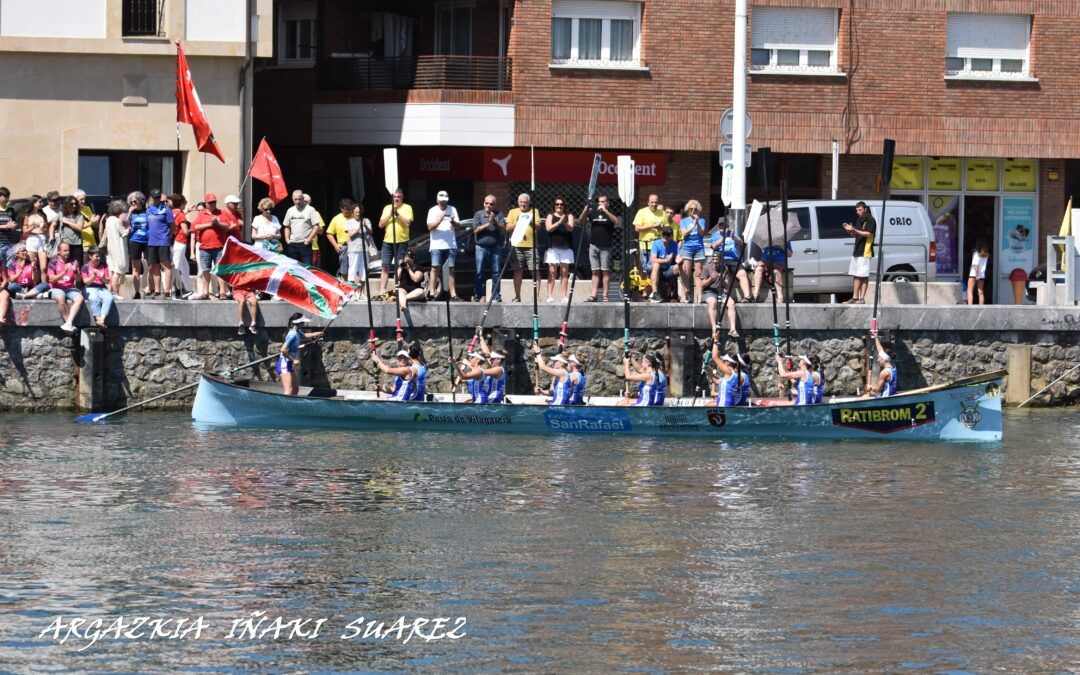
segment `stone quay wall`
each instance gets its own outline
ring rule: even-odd
[[[278,352],[291,306],[278,302],[261,302],[258,333],[237,335],[236,304],[223,302],[121,301],[106,331],[84,328],[78,336],[61,333],[55,307],[50,302],[15,302],[19,323],[0,331],[0,410],[96,409],[112,410],[198,382],[199,371],[220,372]],[[1010,368],[1006,400],[1014,405],[1067,372],[1080,361],[1080,309],[1071,307],[961,306],[886,306],[880,312],[881,333],[896,351],[902,390],[937,384],[975,373]],[[791,306],[791,353],[817,353],[823,360],[829,393],[851,395],[862,389],[865,376],[864,342],[872,313],[869,307],[801,304]],[[660,351],[669,363],[672,395],[693,396],[705,383],[700,379],[701,357],[711,330],[704,306],[634,304],[631,313],[633,351]],[[362,304],[347,307],[321,342],[303,350],[301,376],[303,385],[344,389],[370,389],[374,378],[367,345],[367,310]],[[621,388],[623,307],[618,303],[574,305],[570,317],[568,350],[588,357],[591,395],[617,395]],[[484,327],[493,344],[509,352],[509,390],[529,394],[535,385],[535,370],[530,352],[532,313],[531,305],[493,305]],[[739,305],[739,339],[722,337],[724,349],[750,357],[757,392],[768,397],[777,391],[771,306]],[[431,368],[430,387],[436,391],[450,391],[446,304],[434,303],[414,307],[405,318],[407,339],[421,342]],[[466,349],[484,308],[477,304],[453,303],[449,308],[455,356]],[[1078,368],[1030,405],[1068,405],[1080,402],[1080,372]],[[393,305],[380,303],[373,308],[382,358],[391,360],[395,351]],[[563,307],[540,306],[541,344],[551,356]],[[149,404],[150,408],[183,410],[191,406],[193,387]],[[274,381],[271,362],[235,375]],[[315,319],[308,330],[316,330],[327,322]],[[784,307],[779,308],[779,321],[785,325]],[[780,331],[786,352],[787,331]]]

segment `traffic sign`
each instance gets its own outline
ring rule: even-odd
[[[734,113],[733,108],[729,108],[723,114],[721,119],[720,128],[722,134],[727,141],[733,142],[733,135]],[[752,127],[752,122],[749,114],[745,114],[745,137],[750,138]]]
[[[734,164],[730,159],[723,162],[723,167],[721,193],[721,197],[722,203],[726,206],[730,206],[732,199],[732,178],[734,171]]]
[[[721,165],[733,160],[733,144],[723,143],[720,146],[720,159]],[[744,146],[745,152],[745,165],[748,169],[751,165],[752,148],[750,144],[746,143]]]

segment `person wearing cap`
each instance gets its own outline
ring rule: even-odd
[[[395,379],[393,387],[384,391],[390,396],[390,400],[399,401],[423,401],[426,397],[426,386],[428,375],[427,365],[423,357],[422,349],[418,343],[413,343],[408,351],[399,350],[396,355],[398,363],[396,367],[389,366],[381,361],[376,351],[372,349],[371,355],[373,362],[380,372],[393,375]]]
[[[815,397],[816,383],[812,370],[812,362],[808,356],[802,355],[797,358],[798,370],[790,371],[786,368],[784,358],[778,354],[775,357],[777,362],[778,374],[781,379],[795,383],[795,397],[793,401],[785,402],[779,404],[800,405],[812,405]]]
[[[715,386],[715,405],[725,407],[739,405],[741,399],[740,382],[736,367],[737,362],[733,357],[727,354],[721,354],[718,342],[714,339],[712,350],[713,361],[718,372],[717,376],[712,379]]]
[[[285,254],[303,264],[312,264],[313,257],[312,250],[312,242],[319,233],[321,220],[316,211],[305,198],[303,190],[294,190],[292,194],[293,206],[288,209],[282,221],[282,226],[286,244]]]
[[[205,196],[205,208],[196,215],[192,229],[199,236],[199,266],[200,294],[192,299],[209,299],[212,285],[211,270],[220,259],[228,237],[239,235],[239,222],[234,214],[228,210],[219,210],[216,195],[208,192]],[[215,277],[219,292],[216,298],[225,298],[228,294],[228,289],[223,279]]]
[[[570,396],[570,405],[585,405],[585,392],[587,384],[587,376],[584,370],[585,357],[572,354],[567,358],[567,367],[570,372],[572,384]]]
[[[678,253],[678,245],[673,238],[673,229],[669,226],[665,226],[661,228],[661,235],[659,239],[652,240],[649,262],[647,268],[650,272],[652,287],[652,292],[649,299],[651,303],[659,303],[664,301],[660,291],[660,279],[674,279],[676,271],[675,260]]]
[[[643,359],[639,362],[628,355],[624,355],[623,364],[625,379],[632,382],[638,382],[638,397],[633,400],[628,397],[621,401],[619,405],[628,405],[638,407],[652,407],[663,406],[666,397],[667,383],[667,377],[663,370],[663,362],[659,355],[654,352],[645,355]]]
[[[297,395],[299,387],[300,346],[304,339],[317,339],[323,335],[323,331],[304,333],[301,329],[305,324],[310,323],[310,319],[297,312],[292,314],[288,320],[289,330],[282,344],[279,356],[276,362],[275,371],[280,375],[284,394],[293,396]]]
[[[484,354],[477,352],[469,352],[466,361],[457,364],[460,376],[466,383],[469,399],[464,402],[478,404],[487,403],[486,379],[483,369],[487,359]]]
[[[145,291],[145,297],[150,298],[158,297],[169,298],[172,285],[172,232],[175,222],[175,218],[170,207],[162,197],[161,190],[154,188],[149,193],[146,209],[148,228],[148,236],[146,256],[149,267],[148,287]]]
[[[482,329],[478,328],[480,353],[487,356],[489,366],[484,371],[484,387],[487,403],[505,403],[506,378],[507,374],[504,366],[505,355],[498,351],[490,349],[483,335]]]
[[[461,224],[457,209],[449,204],[449,195],[445,190],[437,193],[437,205],[428,210],[427,227],[430,233],[430,246],[431,264],[429,282],[430,297],[434,299],[440,296],[443,290],[448,290],[451,300],[459,300],[454,275],[458,245],[455,230]],[[448,269],[448,289],[441,289],[441,272],[444,262]]]
[[[891,354],[881,343],[879,336],[875,332],[874,337],[877,352],[876,360],[880,368],[877,382],[869,385],[868,397],[874,397],[881,398],[893,396],[897,393],[898,373]]]
[[[532,349],[539,369],[552,376],[552,384],[551,388],[552,398],[546,402],[550,405],[571,405],[574,386],[579,382],[580,374],[573,374],[568,367],[569,362],[567,358],[560,354],[553,356],[551,360],[551,366],[547,364],[538,345],[534,344]],[[538,386],[535,393],[542,395],[542,391]]]
[[[410,240],[410,230],[414,217],[413,209],[410,205],[404,202],[404,192],[399,188],[394,191],[391,204],[384,206],[377,226],[383,231],[383,239],[381,251],[382,268],[380,272],[380,295],[385,294],[387,289],[389,271],[396,266],[400,267],[401,262],[405,255],[408,241]],[[396,279],[395,283],[400,284],[401,280]]]

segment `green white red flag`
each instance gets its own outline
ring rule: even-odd
[[[243,243],[231,236],[227,241],[219,261],[211,271],[224,280],[232,287],[243,290],[264,292],[282,299],[308,312],[328,318],[336,316],[344,301],[356,292],[356,287],[336,279],[322,270],[305,266],[291,258]]]

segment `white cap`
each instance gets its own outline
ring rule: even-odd
[[[468,359],[476,358],[482,360],[486,360],[486,357],[482,353],[478,352],[468,352]]]
[[[559,362],[564,363],[564,364],[568,362],[567,359],[560,354],[558,354],[551,358],[553,362]]]
[[[489,356],[490,359],[498,359],[502,360],[505,359],[505,356],[499,352],[495,351],[492,351]]]
[[[408,352],[404,350],[399,350],[396,354],[397,357],[403,357],[410,358],[410,356]]]
[[[577,365],[582,365],[575,355],[572,354],[569,358],[568,361]]]
[[[807,364],[808,365],[812,366],[812,362],[811,361],[808,357],[804,355],[800,355],[798,358],[799,361]]]
[[[722,358],[720,360],[729,362],[733,364],[736,363],[735,359],[730,356],[731,355],[725,354],[724,355],[720,357]]]
[[[307,317],[300,317],[290,322],[292,326],[306,323],[310,323],[311,320]]]
[[[891,359],[889,355],[884,351],[879,351],[878,356],[878,358],[882,359],[884,361],[891,362]]]
[[[224,199],[224,203],[228,204],[230,203],[234,203],[238,204],[242,203],[241,199],[235,195],[231,194]]]
[[[448,193],[444,190],[437,193],[437,201],[448,201],[449,197]]]

